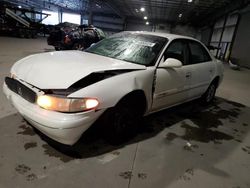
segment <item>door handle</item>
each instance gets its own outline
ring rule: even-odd
[[[186,73],[186,78],[190,78],[191,76],[191,72],[187,72],[189,73]]]
[[[208,71],[211,73],[213,73],[213,70],[211,69]]]

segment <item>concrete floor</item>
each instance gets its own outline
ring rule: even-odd
[[[218,91],[215,103],[205,108],[195,101],[167,110],[157,113],[145,118],[143,125],[137,137],[120,146],[112,146],[108,144],[92,131],[86,133],[73,149],[73,152],[63,151],[56,146],[52,147],[29,126],[9,103],[0,89],[0,98],[0,188],[31,187],[101,187],[105,188],[130,187],[152,187],[163,188],[167,187],[176,188],[186,187],[241,188],[250,188],[250,182],[250,135],[249,131],[250,117],[250,70],[234,71],[225,66],[225,76],[224,81]],[[53,50],[52,48],[46,45],[46,40],[42,38],[35,39],[24,39],[0,37],[0,85],[3,84],[4,77],[8,75],[11,65],[17,60],[30,54]]]

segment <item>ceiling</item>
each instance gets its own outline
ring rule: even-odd
[[[53,6],[57,7],[70,10],[79,12],[80,11],[86,11],[89,5],[89,0],[0,0],[0,1],[18,5],[20,5],[23,7],[27,8],[50,9],[54,9],[52,8]]]
[[[92,9],[92,12],[106,14],[115,15],[128,20],[146,21],[143,16],[147,16],[147,20],[150,24],[161,23],[168,23],[175,24],[177,23],[194,25],[195,26],[199,26],[207,24],[211,19],[217,17],[222,16],[228,12],[229,12],[247,5],[250,1],[250,0],[0,0],[0,2],[3,1],[11,2],[25,6],[29,6],[37,8],[45,8],[50,9],[52,5],[59,7],[63,9],[70,10],[83,13],[89,13]],[[142,8],[146,10],[142,12],[140,9]]]
[[[148,17],[149,21],[156,23],[168,22],[169,23],[182,23],[186,24],[199,25],[209,17],[214,17],[212,16],[218,15],[218,12],[222,12],[226,13],[226,10],[231,11],[240,7],[245,6],[249,3],[249,0],[108,0],[109,3],[114,6],[126,17],[132,19],[143,19],[144,15]],[[144,12],[140,11],[141,7],[145,8]]]

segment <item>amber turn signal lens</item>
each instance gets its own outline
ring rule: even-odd
[[[63,112],[78,112],[85,111],[97,108],[99,104],[99,102],[97,99],[89,98],[65,98],[52,96],[46,95],[42,95],[37,97],[37,104],[41,107],[48,110]]]

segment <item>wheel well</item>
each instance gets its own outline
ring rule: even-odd
[[[135,108],[138,108],[139,112],[143,115],[146,111],[147,106],[147,102],[146,97],[144,91],[140,90],[135,90],[125,95],[118,103],[123,103],[127,104],[134,105]]]

